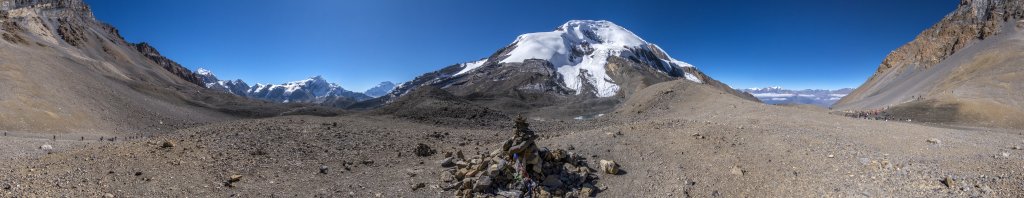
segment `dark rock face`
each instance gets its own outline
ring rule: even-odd
[[[147,43],[144,42],[131,45],[145,57],[162,66],[166,70],[170,72],[184,80],[196,85],[203,87],[205,86],[204,83],[195,73],[174,61],[167,58],[163,56],[153,47]]]
[[[84,34],[84,31],[82,27],[73,23],[69,22],[69,20],[63,18],[58,20],[59,25],[57,31],[60,36],[64,41],[73,46],[77,46],[79,47],[87,41],[87,39]]]

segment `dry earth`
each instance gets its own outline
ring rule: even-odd
[[[1015,197],[1024,196],[1024,150],[1024,136],[1017,130],[991,130],[983,128],[944,128],[900,122],[853,119],[805,109],[766,105],[741,99],[705,86],[681,81],[656,84],[638,93],[613,113],[590,120],[531,119],[531,126],[541,137],[537,146],[552,148],[571,148],[595,164],[602,159],[616,160],[625,172],[619,175],[600,175],[598,196],[609,197]],[[34,139],[29,141],[13,137],[2,137],[6,159],[0,169],[0,196],[35,197],[95,197],[107,194],[122,197],[240,196],[245,197],[450,197],[454,192],[440,189],[440,154],[426,157],[416,156],[413,151],[419,142],[442,152],[458,149],[469,155],[491,151],[512,135],[511,120],[482,120],[489,125],[437,125],[410,117],[353,114],[333,117],[293,116],[229,121],[177,130],[149,138],[112,142]],[[37,150],[40,144],[49,144],[56,148],[51,155]],[[232,175],[242,176],[237,182],[227,182]],[[173,143],[173,147],[164,147],[164,141]],[[326,175],[320,172],[321,165],[327,168]],[[425,187],[413,190],[421,182]]]

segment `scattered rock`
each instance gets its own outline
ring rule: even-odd
[[[619,166],[615,161],[609,160],[600,160],[599,164],[602,171],[608,174],[617,174],[619,171]]]
[[[698,133],[693,133],[695,134],[690,135],[696,139],[705,139],[706,137]]]
[[[430,156],[436,153],[436,151],[435,150],[430,148],[428,145],[420,143],[419,142],[417,146],[414,150],[414,152],[417,156],[424,157]]]
[[[591,188],[590,194],[597,193],[592,188],[598,177],[587,165],[588,161],[576,154],[560,149],[554,149],[538,148],[534,141],[539,137],[530,129],[524,118],[516,118],[514,135],[497,149],[491,152],[479,153],[474,156],[464,157],[461,151],[457,151],[455,156],[438,162],[444,166],[449,166],[441,174],[441,180],[447,184],[438,185],[445,190],[454,190],[457,197],[577,197],[584,186]],[[614,166],[614,172],[618,172],[618,165],[611,162]],[[531,183],[525,183],[524,178],[531,178]],[[532,184],[536,188],[526,188]]]
[[[926,140],[926,142],[934,144],[941,144],[941,140],[934,138],[930,138]]]
[[[322,174],[327,174],[329,169],[329,167],[325,165],[321,165],[319,168],[319,172]]]

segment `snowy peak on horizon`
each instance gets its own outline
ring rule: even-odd
[[[489,64],[514,63],[521,63],[529,59],[537,59],[546,60],[554,66],[566,87],[580,94],[584,87],[593,86],[598,97],[608,97],[613,96],[619,91],[619,85],[608,74],[605,68],[610,57],[616,57],[646,64],[664,73],[674,76],[683,77],[694,82],[703,83],[695,74],[683,71],[682,67],[693,67],[693,65],[674,59],[658,46],[647,42],[632,32],[611,22],[602,20],[571,20],[549,32],[528,33],[518,36],[515,41],[494,60],[486,59],[461,64],[463,68],[454,75],[464,75],[482,66]]]
[[[260,83],[250,86],[241,79],[230,81],[219,80],[211,71],[203,68],[197,68],[196,73],[203,81],[207,88],[215,90],[228,92],[236,95],[275,102],[290,103],[323,103],[341,97],[356,101],[361,101],[370,99],[372,98],[361,93],[346,90],[336,83],[329,82],[320,75],[315,76],[302,80],[294,81],[281,84],[264,84]]]
[[[378,97],[386,95],[393,90],[396,86],[397,85],[390,81],[384,81],[373,87],[363,92],[363,94],[366,94],[367,96],[374,97]]]

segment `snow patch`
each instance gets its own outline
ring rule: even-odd
[[[473,70],[481,66],[485,63],[486,63],[487,59],[482,59],[484,60],[481,60],[473,62],[462,63],[463,69],[454,75],[456,76],[461,75]]]

